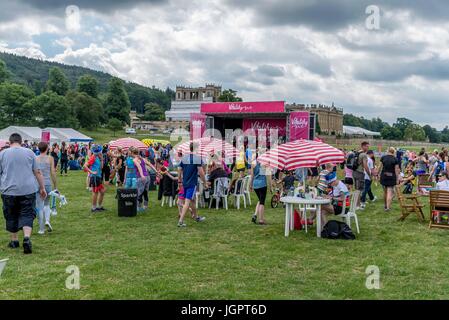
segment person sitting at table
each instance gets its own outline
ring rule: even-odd
[[[221,164],[214,162],[212,162],[209,167],[208,184],[208,185],[213,195],[214,189],[215,180],[219,178],[226,178],[229,176],[228,175],[224,169],[222,168]]]
[[[328,220],[327,217],[334,214],[339,215],[343,213],[343,205],[345,202],[345,210],[346,214],[349,210],[350,204],[349,191],[346,185],[342,181],[338,180],[336,174],[330,174],[327,181],[332,190],[328,197],[332,199],[331,204],[322,206],[322,227],[326,224]]]
[[[318,191],[320,195],[323,194],[328,194],[330,190],[329,189],[329,183],[328,181],[331,176],[335,175],[333,170],[334,166],[333,164],[326,164],[324,169],[320,171],[319,178],[319,182],[317,186]]]
[[[407,165],[404,176],[401,181],[399,185],[400,187],[404,186],[403,194],[411,194],[413,193],[413,189],[416,181],[416,175],[414,171],[414,163],[410,161]]]

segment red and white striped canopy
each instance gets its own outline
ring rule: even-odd
[[[113,150],[120,148],[124,151],[128,151],[129,148],[132,147],[138,148],[140,150],[147,150],[148,148],[144,143],[136,139],[132,138],[123,138],[111,142],[110,145],[110,149]]]
[[[9,145],[9,141],[1,139],[0,140],[0,149],[4,148],[5,146]]]
[[[283,170],[294,170],[298,168],[310,168],[320,166],[329,163],[336,163],[336,164],[344,162],[344,153],[341,151],[327,144],[317,141],[301,140],[297,140],[279,146],[268,151],[257,159],[262,164],[273,168],[277,168]]]
[[[203,157],[207,157],[212,154],[214,154],[222,156],[224,151],[226,157],[233,157],[238,155],[238,151],[229,143],[220,139],[205,137],[203,138],[185,142],[178,145],[173,148],[177,152],[181,152],[184,154],[190,153],[190,145],[193,141],[194,145],[194,154]]]

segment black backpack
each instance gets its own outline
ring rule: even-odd
[[[357,170],[357,169],[359,165],[359,152],[351,152],[348,156],[346,162],[346,167],[354,171]]]
[[[321,235],[322,238],[331,239],[355,240],[355,236],[352,231],[350,227],[345,223],[337,221],[331,220],[324,226]]]

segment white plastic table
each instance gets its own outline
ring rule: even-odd
[[[321,237],[321,205],[327,205],[331,203],[330,199],[319,198],[311,199],[306,199],[299,197],[289,196],[287,197],[283,197],[279,200],[286,205],[285,222],[285,237],[289,237],[289,232],[294,229],[294,225],[293,212],[294,205],[316,205],[316,217],[317,233],[317,237]]]

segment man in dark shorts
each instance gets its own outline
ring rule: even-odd
[[[369,149],[369,143],[365,141],[361,145],[361,150],[358,152],[357,169],[353,171],[353,177],[354,189],[363,192],[365,185],[365,173],[366,171],[371,180],[371,171],[368,166],[368,158],[367,153]],[[357,202],[357,206],[360,206],[360,196]]]
[[[196,193],[198,182],[198,174],[203,182],[205,187],[207,186],[207,182],[205,178],[204,170],[202,166],[202,161],[200,157],[193,155],[194,146],[192,142],[190,145],[190,154],[185,155],[182,159],[179,165],[178,173],[178,177],[179,181],[182,181],[182,185],[184,192],[185,201],[179,218],[178,227],[186,227],[186,224],[184,222],[184,217],[188,210],[190,209],[194,218],[196,222],[201,222],[205,220],[205,218],[198,215],[194,199]]]
[[[44,180],[40,172],[37,168],[36,157],[32,151],[26,148],[22,147],[22,139],[19,134],[15,133],[9,137],[10,147],[0,153],[0,190],[3,203],[3,211],[6,224],[6,230],[11,234],[11,240],[8,247],[14,249],[20,246],[18,238],[18,231],[22,229],[24,234],[23,245],[24,254],[32,254],[32,244],[30,239],[33,226],[33,222],[36,216],[35,205],[37,191],[44,200],[47,196],[45,189]]]

